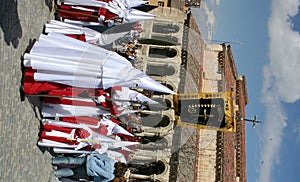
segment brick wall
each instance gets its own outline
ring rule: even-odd
[[[223,176],[224,182],[230,182],[234,180],[236,176],[240,176],[240,181],[246,181],[246,144],[245,138],[246,134],[244,122],[237,121],[237,133],[224,133],[224,167],[223,165],[224,171]],[[239,78],[236,67],[231,48],[231,47],[227,45],[226,50],[224,66],[224,73],[225,86],[224,91],[235,91],[236,97],[236,103],[239,107],[239,111],[240,117],[245,117],[245,107],[248,101],[247,91],[246,86],[245,77]],[[235,155],[236,151],[239,155]],[[237,139],[240,142],[236,142]],[[239,159],[238,156],[242,156]],[[236,165],[234,164],[236,160]]]
[[[237,124],[237,128],[238,130],[236,138],[239,140],[237,147],[238,151],[239,151],[237,155],[237,166],[236,170],[237,176],[241,177],[240,178],[240,181],[245,182],[246,180],[246,137],[245,122],[238,122]],[[241,78],[237,80],[237,93],[239,96],[237,100],[237,104],[239,105],[239,111],[237,114],[238,117],[243,118],[245,117],[245,106],[246,106],[248,102],[248,98],[246,86],[246,79],[243,75]]]
[[[235,158],[234,160],[235,154],[235,133],[224,132],[224,156],[223,161],[224,161],[223,165],[224,173],[223,171],[223,176],[224,182],[231,182],[235,180]],[[231,49],[228,49],[228,45],[226,48],[225,57],[224,77],[225,85],[224,91],[229,92],[235,90],[236,86],[235,82],[237,74],[237,72],[235,64],[232,56]]]

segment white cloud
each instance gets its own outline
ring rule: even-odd
[[[264,76],[264,85],[262,91],[262,101],[266,106],[266,113],[265,124],[262,132],[264,140],[262,144],[261,160],[264,161],[260,169],[260,174],[259,181],[265,181],[263,182],[273,181],[271,178],[274,165],[280,163],[280,151],[283,133],[284,129],[287,124],[287,118],[284,113],[284,110],[281,105],[282,102],[291,103],[300,99],[300,88],[299,84],[300,76],[299,72],[300,68],[300,49],[299,44],[300,40],[299,33],[292,30],[292,24],[288,18],[297,14],[299,5],[299,0],[291,0],[287,1],[277,0],[272,0],[271,15],[268,24],[270,42],[269,45],[269,54],[270,64],[265,66],[263,70]]]
[[[298,71],[300,70],[300,49],[299,45],[300,39],[299,33],[292,30],[292,24],[289,20],[289,16],[293,16],[297,14],[298,10],[299,2],[298,0],[283,1],[279,0],[273,0],[272,9],[272,13],[269,21],[270,51],[269,56],[271,61],[270,65],[272,74],[275,80],[274,86],[281,100],[285,102],[294,102],[300,98],[300,89],[299,85],[300,75]]]
[[[217,6],[220,5],[221,0],[215,0],[215,3]]]
[[[201,10],[204,11],[205,15],[206,15],[207,19],[205,23],[205,25],[207,28],[207,39],[210,40],[211,40],[215,32],[216,24],[216,18],[214,12],[214,10],[209,8],[208,4],[206,2],[202,2],[201,6]]]
[[[262,143],[261,160],[263,163],[260,168],[260,174],[259,181],[265,182],[274,181],[270,179],[274,165],[274,160],[277,165],[280,160],[280,148],[282,140],[283,131],[287,124],[287,119],[281,106],[281,102],[278,96],[274,91],[271,83],[272,81],[272,75],[270,71],[270,66],[264,67],[264,72],[265,84],[263,90],[263,98],[262,102],[266,105],[266,116],[264,121],[264,126],[261,138],[263,139]]]
[[[220,5],[221,0],[210,0],[210,2],[213,6],[217,5],[216,6]],[[206,3],[206,2],[201,1],[203,2],[200,3]],[[202,5],[203,4],[201,4],[201,5]]]

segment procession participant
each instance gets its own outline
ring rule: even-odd
[[[37,81],[53,82],[81,88],[97,88],[106,89],[115,86],[120,86],[134,88],[140,88],[173,94],[174,92],[151,78],[141,71],[133,67],[126,59],[114,52],[106,50],[100,47],[77,40],[66,36],[53,33],[49,33],[48,35],[41,35],[39,41],[35,42],[30,52],[25,54],[23,63],[25,67],[30,67],[33,69],[37,70],[34,74],[34,80]]]
[[[64,177],[69,177],[73,179],[84,179],[102,182],[107,182],[112,180],[116,177],[122,177],[127,169],[126,164],[119,162],[114,161],[114,160],[105,154],[90,154],[90,155],[78,157],[57,157],[52,159],[52,165],[76,165],[76,168],[60,168],[55,171],[55,176],[59,178]]]
[[[47,97],[43,98],[42,109],[41,113],[43,117],[53,117],[74,116],[91,116],[102,115],[106,115],[110,114],[110,108],[106,108],[101,105],[94,102],[94,100],[87,98],[62,98],[64,97],[58,98],[45,98]]]
[[[140,93],[127,87],[117,87],[117,86],[111,88],[111,96],[112,106],[111,113],[116,116],[120,116],[126,114],[134,113],[138,112],[143,109],[144,104],[148,105],[152,105],[159,104],[159,103]]]
[[[102,182],[107,182],[111,181],[114,177],[113,173],[115,169],[114,167],[115,161],[111,159],[111,158],[104,154],[92,154],[85,157],[78,157],[74,158],[68,157],[70,158],[63,157],[53,158],[52,160],[52,164],[54,165],[65,164],[69,164],[78,165],[77,167],[73,168],[60,168],[56,170],[55,175],[55,176],[59,178],[64,177],[71,177],[74,179],[89,179],[90,177],[95,178],[92,180],[104,181]]]
[[[80,128],[73,128],[57,126],[50,124],[43,124],[42,129],[42,131],[40,137],[40,141],[47,140],[49,140],[63,143],[67,143],[73,145],[80,143],[76,140],[77,138],[84,139],[88,138],[92,133],[86,129]],[[98,134],[105,136],[107,135],[107,129],[105,125],[100,125],[99,130],[95,130],[99,133]]]
[[[100,96],[104,95],[105,96],[110,93],[110,89],[104,90],[105,89],[91,88],[84,88],[74,87],[67,85],[59,83],[42,81],[35,81],[34,79],[34,75],[37,71],[31,68],[32,67],[27,67],[24,74],[23,87],[25,95],[37,95],[37,94],[42,96],[44,95],[59,96],[57,97],[63,96],[76,97],[93,97]]]
[[[137,6],[147,3],[145,1],[109,0],[105,2],[101,0],[88,0],[84,1],[76,0],[65,0],[61,5],[56,7],[56,10],[63,21],[68,22],[73,24],[94,25],[101,25],[109,27],[120,24],[133,22],[150,19],[153,19],[154,15],[145,12],[134,9],[131,8]]]
[[[139,144],[136,142],[124,142],[111,138],[106,137],[108,130],[105,124],[101,124],[97,130],[93,130],[87,126],[78,126],[72,125],[72,126],[65,124],[60,125],[56,125],[53,123],[44,123],[43,125],[38,144],[39,146],[48,147],[53,147],[56,154],[55,148],[57,150],[63,151],[63,153],[84,153],[93,151],[99,153],[105,153],[110,148],[117,148],[129,146]]]
[[[60,118],[61,121],[78,124],[85,124],[89,125],[92,130],[96,129],[100,123],[103,124],[107,127],[108,133],[107,135],[113,134],[118,136],[123,140],[128,141],[141,142],[141,138],[134,136],[134,133],[141,133],[142,131],[141,126],[138,125],[133,122],[129,119],[125,121],[122,121],[113,116],[109,115],[106,116],[98,116],[98,120],[92,117],[86,117],[88,116],[80,117],[64,117]]]
[[[90,130],[103,135],[109,135],[113,132],[111,131],[107,131],[109,130],[108,126],[104,123],[92,117],[84,116],[79,116],[75,117],[68,117],[54,118],[50,118],[42,119],[42,123],[56,126],[61,127],[73,128],[75,129],[80,128],[84,129],[89,128],[89,130]]]
[[[45,25],[45,31],[46,33],[53,32],[66,35],[67,36],[86,42],[100,46],[104,46],[112,43],[118,39],[125,36],[127,33],[129,36],[129,31],[127,32],[113,33],[108,34],[104,33],[100,33],[92,29],[85,27],[81,25],[75,25],[68,23],[58,21],[54,20],[49,21],[51,22]],[[131,41],[125,45],[125,43],[120,50],[120,46],[116,45],[114,46],[114,50],[119,54],[129,60],[132,64],[136,64],[136,49],[140,48],[140,46],[136,40],[132,41]]]
[[[66,19],[70,20],[74,20],[86,22],[99,22],[101,25],[110,27],[113,26],[118,17],[118,15],[113,13],[104,7],[108,5],[103,3],[103,7],[83,6],[74,5],[62,4],[61,6],[57,6],[56,10],[63,21]],[[122,19],[119,19],[120,23],[122,22]],[[113,0],[108,0],[109,3]]]
[[[129,119],[126,119],[126,121],[121,121],[120,119],[110,115],[106,116],[103,117],[103,118],[114,123],[115,124],[119,126],[117,127],[113,127],[112,133],[118,136],[124,141],[130,141],[137,142],[141,142],[141,138],[139,137],[134,136],[135,133],[141,133],[142,131],[141,126],[138,125],[133,122]],[[107,124],[106,126],[109,128]],[[111,123],[110,125],[112,125]]]
[[[102,46],[113,43],[113,42],[122,37],[123,37],[128,34],[129,36],[129,31],[114,33],[107,34],[105,33],[101,33],[92,29],[85,27],[81,25],[74,25],[69,23],[53,20],[49,21],[51,22],[45,25],[45,32],[48,33],[53,32],[57,33],[64,34],[70,37],[86,42],[100,46]]]
[[[95,117],[87,116],[70,116],[68,117],[61,117],[60,116],[59,121],[66,122],[74,124],[83,124],[87,125],[91,128],[95,128],[99,126],[100,123],[99,120],[100,119],[102,118],[99,116],[93,116]]]
[[[75,116],[84,116],[107,115],[111,114],[118,116],[130,113],[134,113],[139,111],[139,109],[134,109],[134,104],[142,105],[140,103],[146,102],[149,104],[157,104],[157,102],[152,100],[149,98],[141,94],[126,87],[111,87],[111,97],[107,96],[99,96],[96,100],[91,98],[77,98],[59,97],[55,98],[51,97],[43,97],[42,113],[43,117],[52,117]]]
[[[87,116],[83,117],[65,117],[59,118],[62,120],[61,121],[50,119],[43,119],[42,121],[49,124],[62,127],[79,128],[87,129],[85,128],[87,127],[94,132],[102,134],[104,133],[101,133],[102,127],[100,126],[105,126],[105,131],[107,136],[112,135],[124,135],[131,136],[132,138],[133,135],[121,126],[117,124],[111,120],[104,117],[99,120],[96,119],[92,117],[88,117]],[[90,122],[92,121],[93,123]]]
[[[39,141],[38,141],[37,145],[43,147],[51,147],[54,149],[70,149],[76,153],[83,153],[89,151],[93,151],[98,153],[102,153],[106,152],[108,148],[107,144],[103,144],[100,142],[108,141],[112,141],[114,140],[105,137],[107,130],[105,125],[101,125],[99,128],[98,133],[92,132],[88,129],[78,128],[74,128],[62,127],[49,124],[43,124],[43,129],[40,135]],[[57,152],[54,150],[55,154]]]
[[[108,152],[109,149],[126,149],[130,146],[139,144],[139,142],[123,141],[117,136],[107,137],[109,128],[105,124],[101,123],[99,127],[92,129],[87,126],[79,125],[76,126],[75,124],[71,125],[67,123],[54,121],[54,122],[49,121],[48,123],[44,123],[42,129],[39,140],[38,145],[44,147],[53,147],[53,152],[58,153],[65,153],[76,154],[96,152],[97,153],[106,153],[117,158],[121,161],[126,162],[125,157],[122,157],[123,155],[113,152]]]

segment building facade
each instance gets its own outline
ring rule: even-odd
[[[128,174],[128,178],[149,181],[229,181],[246,181],[245,124],[239,120],[245,117],[245,107],[248,101],[246,78],[238,75],[230,45],[220,44],[205,44],[202,38],[193,15],[188,12],[170,6],[170,2],[160,1],[160,6],[151,1],[149,2],[159,6],[149,12],[156,15],[155,20],[140,22],[142,30],[139,39],[142,46],[137,52],[138,62],[134,65],[156,80],[179,94],[187,94],[203,92],[232,92],[234,96],[234,112],[233,118],[236,122],[235,127],[235,132],[222,132],[215,130],[207,130],[181,127],[176,125],[176,118],[172,96],[154,92],[151,97],[167,107],[163,110],[153,110],[145,115],[144,120],[155,121],[155,124],[143,125],[142,130],[137,136],[143,137],[149,141],[143,145],[130,155],[134,166],[147,164],[143,168],[149,172]]]

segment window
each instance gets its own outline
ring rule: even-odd
[[[177,55],[177,51],[175,49],[171,48],[162,48],[154,47],[150,47],[149,52],[149,57],[156,58],[172,58],[176,56]]]
[[[152,30],[152,32],[159,33],[167,34],[174,33],[175,33],[179,31],[179,27],[176,25],[171,24],[173,23],[166,24],[154,23]]]
[[[177,37],[176,37],[169,35],[153,35],[152,34],[151,39],[160,40],[160,41],[169,42],[167,43],[175,45],[178,44],[178,40]]]
[[[163,65],[149,65],[148,63],[147,67],[146,74],[152,76],[169,76],[174,74],[175,72],[175,68],[173,66]]]

